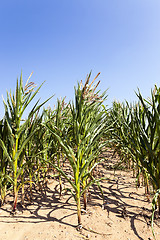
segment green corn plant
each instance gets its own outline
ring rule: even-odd
[[[30,187],[29,186],[30,192],[30,202],[32,199],[32,192],[33,182],[35,186],[36,185],[40,184],[40,179],[37,183],[36,178],[36,174],[38,174],[40,170],[41,167],[37,162],[38,157],[42,154],[42,152],[47,151],[42,148],[43,144],[43,138],[44,132],[40,127],[40,125],[42,121],[42,116],[39,117],[39,113],[37,112],[30,120],[28,123],[27,129],[28,129],[27,133],[28,137],[34,130],[38,128],[38,129],[30,140],[27,144],[26,146],[25,157],[26,166],[25,169],[26,175],[27,175],[29,179],[29,183]]]
[[[145,193],[148,194],[149,194],[149,190],[148,181],[149,175],[146,170],[145,165],[144,167],[143,161],[146,157],[147,152],[142,143],[142,138],[141,131],[142,127],[146,132],[148,134],[149,134],[148,129],[147,119],[142,105],[139,101],[131,110],[131,123],[130,128],[131,132],[130,136],[132,152],[135,157],[134,158],[134,162],[136,163],[137,173],[137,181],[139,186],[140,184],[140,173],[143,176],[145,184]]]
[[[160,160],[159,156],[160,152],[160,137],[159,139],[160,129],[159,125],[160,119],[160,89],[158,89],[155,85],[155,91],[151,93],[151,100],[150,102],[145,100],[139,92],[137,95],[139,98],[143,107],[144,113],[146,117],[147,121],[146,122],[146,127],[144,127],[144,125],[142,121],[141,120],[142,124],[141,125],[139,120],[139,125],[141,136],[140,140],[142,144],[143,148],[146,152],[146,156],[141,162],[146,169],[150,176],[152,184],[154,191],[157,191],[160,187]],[[160,197],[158,197],[159,215],[160,213]]]
[[[70,175],[68,175],[60,168],[54,164],[53,165],[71,185],[73,190],[74,191],[70,190],[72,193],[76,202],[77,206],[78,225],[82,225],[81,216],[81,205],[80,198],[85,194],[87,189],[94,183],[99,182],[100,179],[93,178],[91,174],[93,170],[97,165],[100,161],[94,162],[98,155],[102,149],[107,143],[107,141],[102,141],[102,137],[104,133],[106,125],[106,116],[105,112],[101,111],[101,106],[105,98],[105,93],[99,95],[94,91],[98,85],[92,86],[93,81],[89,86],[90,74],[86,81],[84,86],[79,82],[77,89],[75,87],[75,103],[70,104],[71,113],[70,120],[71,125],[68,129],[68,133],[59,131],[55,126],[50,123],[43,124],[46,128],[50,130],[57,140],[65,153],[69,163],[72,170]]]
[[[41,126],[40,129],[41,130],[37,132],[35,136],[36,145],[38,146],[38,153],[36,157],[37,164],[35,165],[38,167],[37,172],[37,179],[39,183],[40,188],[43,188],[40,186],[46,183],[46,178],[50,170],[49,167],[50,169],[49,163],[47,163],[47,160],[50,159],[50,160],[54,158],[55,151],[54,153],[52,150],[52,148],[54,140],[51,133],[46,129],[42,128],[42,125],[41,125],[45,120],[45,122],[50,120],[50,116],[51,112],[50,108],[49,111],[44,109],[41,117],[38,124]],[[41,181],[41,185],[40,183]]]
[[[35,104],[30,112],[29,111],[28,117],[25,121],[23,118],[24,112],[36,95],[40,89],[43,84],[41,84],[39,88],[35,90],[36,85],[32,82],[28,82],[30,78],[30,76],[25,86],[23,86],[22,77],[22,73],[19,82],[17,78],[16,90],[14,94],[7,92],[7,102],[3,100],[5,108],[5,118],[7,123],[8,135],[10,141],[10,145],[7,150],[5,142],[0,138],[0,145],[3,150],[5,158],[8,160],[10,167],[12,175],[13,190],[14,194],[14,198],[13,211],[15,211],[17,203],[18,193],[23,183],[17,180],[22,177],[26,164],[24,161],[24,158],[27,144],[31,139],[35,133],[38,129],[38,127],[28,134],[28,123],[32,117],[50,98],[38,106],[39,100]]]
[[[147,177],[145,169],[143,165],[141,164],[140,159],[144,158],[144,153],[141,142],[139,140],[140,136],[140,132],[139,125],[137,125],[137,119],[143,120],[143,124],[144,126],[145,118],[144,114],[140,103],[130,104],[127,102],[122,104],[114,102],[113,107],[111,111],[111,117],[114,122],[112,135],[115,151],[117,151],[122,160],[119,164],[123,162],[127,164],[130,169],[132,164],[133,171],[133,175],[135,175],[136,170],[137,172],[137,186],[141,185],[140,184],[140,173],[145,173],[143,174],[145,178]],[[147,180],[146,179],[146,184],[147,184]]]
[[[57,128],[59,135],[60,133],[60,137],[62,137],[62,133],[66,132],[67,127],[66,125],[66,121],[68,118],[68,113],[69,113],[68,109],[68,105],[66,106],[65,102],[65,98],[61,99],[57,99],[57,105],[53,115],[54,115],[54,125],[56,130]],[[58,140],[54,136],[53,142],[54,140],[55,150],[55,155],[57,163],[58,168],[60,168],[62,169],[61,161],[62,161],[61,157],[63,152],[60,145]],[[61,198],[62,192],[62,183],[61,174],[59,171],[59,180],[60,191],[59,193]]]
[[[9,171],[8,167],[9,167],[8,159],[6,158],[2,147],[0,145],[0,183],[1,201],[1,205],[3,205],[4,204],[8,186],[11,184],[11,180]],[[9,142],[8,133],[6,120],[4,119],[3,118],[0,122],[0,139],[3,140],[3,141],[8,148]]]
[[[119,164],[118,165],[122,164],[123,163],[127,164],[127,167],[131,168],[131,161],[133,156],[132,155],[130,149],[131,144],[130,143],[130,137],[129,137],[131,129],[130,130],[131,118],[130,107],[128,103],[126,101],[126,104],[117,102],[115,101],[113,104],[112,109],[110,109],[109,117],[111,122],[113,123],[112,134],[108,137],[112,139],[111,143],[111,147],[115,146],[114,147],[115,152],[117,152],[120,157],[121,160]],[[133,161],[132,164],[133,166]]]
[[[100,144],[96,141],[86,156],[85,149],[85,145],[86,145],[90,142],[89,132],[91,132],[93,126],[93,131],[97,131],[94,128],[98,126],[98,124],[103,126],[103,130],[104,132],[103,119],[104,115],[105,117],[105,112],[104,112],[102,107],[102,103],[105,99],[108,96],[105,96],[105,91],[102,95],[98,96],[99,92],[95,92],[96,89],[100,82],[100,80],[97,84],[93,85],[95,80],[99,75],[99,74],[95,77],[93,81],[89,84],[91,73],[90,73],[86,80],[84,87],[81,81],[81,85],[83,90],[83,94],[79,85],[77,89],[75,89],[75,107],[73,103],[71,108],[73,115],[73,135],[75,140],[76,147],[80,145],[80,148],[83,148],[80,153],[81,154],[77,157],[80,157],[80,162],[82,166],[85,165],[87,157],[91,155],[91,157],[94,150],[97,149],[97,155],[95,155],[95,159],[91,162],[83,173],[81,177],[82,177],[82,191],[87,186],[89,182],[89,177],[92,181],[94,179],[93,172],[94,167],[97,161],[97,160],[96,156],[100,155],[99,154],[98,149],[99,149],[97,145]],[[87,205],[87,188],[83,193],[84,208],[86,211]],[[82,143],[81,144],[81,139],[86,140],[87,138],[87,142]],[[98,188],[99,186],[101,193],[102,191],[97,181]],[[86,174],[90,171],[90,177]],[[78,137],[77,132],[80,136],[80,140]],[[102,134],[98,135],[102,138]],[[93,125],[93,122],[97,124]]]

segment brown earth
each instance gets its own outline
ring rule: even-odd
[[[34,191],[34,197],[32,203],[30,204],[26,201],[23,209],[19,203],[18,206],[18,210],[16,214],[12,215],[9,195],[7,204],[0,208],[0,240],[51,240],[55,239],[60,240],[64,239],[71,240],[87,239],[108,240],[146,240],[153,239],[150,223],[151,211],[151,205],[144,193],[144,186],[137,189],[135,183],[136,179],[132,177],[132,172],[128,171],[120,170],[113,171],[110,166],[117,159],[113,159],[111,152],[106,155],[106,160],[105,169],[100,167],[97,173],[110,179],[100,182],[104,192],[104,204],[99,190],[95,184],[90,190],[87,212],[82,215],[83,228],[78,232],[76,228],[77,224],[76,206],[74,200],[68,192],[59,199],[58,186],[58,181],[54,180],[49,181],[45,192],[39,194]],[[155,234],[157,239],[158,240],[160,239],[160,219],[157,218],[154,225]]]

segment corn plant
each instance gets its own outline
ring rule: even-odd
[[[126,102],[126,104],[114,101],[113,104],[112,109],[110,109],[109,116],[110,120],[113,124],[112,133],[109,137],[112,141],[111,143],[111,147],[114,147],[114,149],[118,154],[120,156],[121,162],[118,164],[125,163],[128,168],[131,168],[131,164],[132,164],[133,166],[134,162],[131,163],[134,155],[132,153],[130,134],[131,128],[130,130],[131,120],[131,111],[132,107]]]
[[[100,152],[107,142],[101,140],[105,130],[105,111],[100,111],[103,102],[105,98],[105,93],[99,95],[99,92],[95,92],[99,82],[95,85],[92,85],[95,79],[94,79],[90,85],[89,84],[90,74],[86,81],[84,86],[80,83],[78,83],[78,87],[75,90],[75,103],[70,104],[71,115],[70,118],[70,123],[71,125],[67,133],[64,131],[62,132],[53,125],[47,123],[43,125],[50,130],[57,140],[65,153],[71,168],[72,168],[72,175],[67,175],[61,168],[54,164],[53,165],[71,185],[73,190],[74,191],[70,190],[72,193],[76,202],[77,206],[78,225],[82,225],[81,218],[81,205],[80,198],[85,194],[87,189],[94,183],[100,180],[93,178],[91,174],[93,170],[97,165],[99,161],[94,162]]]
[[[43,112],[41,116],[39,116],[38,111],[30,120],[27,127],[28,129],[27,134],[29,135],[34,131],[38,128],[38,129],[33,136],[26,146],[25,157],[26,166],[25,170],[26,174],[29,178],[30,190],[30,201],[32,198],[32,191],[33,183],[41,188],[40,185],[40,176],[43,169],[42,163],[39,160],[42,154],[45,157],[44,155],[46,154],[48,146],[44,147],[44,141],[47,146],[46,138],[45,136],[46,134],[43,129],[41,129],[40,125],[42,122],[43,115],[44,113]]]
[[[66,119],[68,122],[68,116],[69,112],[68,105],[65,104],[65,98],[61,99],[57,99],[57,105],[55,110],[53,114],[53,118],[52,123],[54,120],[54,125],[60,135],[60,137],[63,137],[64,132],[68,131],[67,130],[67,128]],[[61,160],[62,162],[63,149],[62,151],[61,146],[58,140],[54,137],[53,141],[54,141],[55,152],[55,156],[57,163],[58,168],[61,168],[62,170]],[[62,194],[62,183],[61,174],[59,171],[59,180],[60,194],[60,198]]]
[[[8,186],[11,185],[11,181],[9,169],[8,170],[9,164],[8,160],[5,156],[5,154],[2,147],[0,145],[0,183],[1,201],[1,205],[3,205],[4,204]],[[0,138],[5,144],[8,149],[9,142],[8,133],[7,124],[5,119],[2,119],[0,122]]]
[[[139,98],[143,107],[143,109],[146,119],[146,126],[144,126],[143,121],[139,121],[139,125],[141,136],[140,140],[144,150],[143,151],[145,150],[146,156],[145,158],[141,160],[141,164],[145,167],[150,176],[152,184],[154,191],[157,191],[160,187],[160,160],[159,156],[160,152],[160,137],[159,139],[160,129],[159,125],[160,119],[160,89],[158,89],[155,85],[155,91],[151,93],[151,100],[150,102],[145,100],[139,92],[137,95]],[[160,216],[160,197],[158,197],[159,214]]]
[[[28,123],[35,113],[39,110],[41,106],[45,104],[49,99],[38,106],[39,100],[35,104],[29,114],[27,119],[25,121],[23,118],[24,113],[26,109],[34,98],[43,84],[41,84],[39,88],[34,91],[36,86],[33,82],[29,82],[30,76],[27,82],[23,87],[22,77],[22,73],[19,82],[17,78],[16,90],[14,94],[7,92],[7,102],[3,100],[5,108],[5,117],[7,125],[8,135],[10,140],[8,148],[3,140],[4,139],[0,139],[0,145],[3,150],[4,157],[8,160],[12,174],[12,182],[13,186],[14,198],[13,211],[16,211],[17,199],[19,190],[23,184],[23,182],[18,182],[18,178],[22,178],[23,174],[26,164],[24,160],[25,153],[27,144],[31,139],[35,133],[39,128],[35,128],[32,132],[28,133]]]

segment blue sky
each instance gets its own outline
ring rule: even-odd
[[[139,87],[144,97],[149,97],[151,88],[156,84],[159,86],[160,72],[160,0],[38,0],[6,0],[0,2],[0,81],[1,85],[0,90],[0,117],[3,117],[3,105],[1,95],[6,99],[6,90],[15,90],[17,76],[19,78],[22,69],[24,84],[32,71],[33,73],[31,80],[39,86],[42,82],[47,80],[39,93],[42,101],[55,93],[55,97],[50,101],[51,108],[55,103],[57,98],[67,96],[67,100],[74,98],[74,87],[80,79],[85,80],[87,74],[92,70],[92,79],[98,72],[102,72],[98,80],[101,80],[100,89],[104,90],[108,88],[108,104],[110,105],[116,99],[121,101],[125,100],[134,101],[136,98],[134,91]]]

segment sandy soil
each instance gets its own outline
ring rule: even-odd
[[[135,178],[132,177],[132,172],[119,170],[114,173],[114,170],[110,170],[109,164],[112,159],[112,154],[106,155],[107,159],[106,169],[101,168],[97,174],[107,177],[111,180],[100,182],[104,192],[104,206],[99,189],[94,185],[90,190],[90,195],[87,212],[82,215],[83,228],[78,232],[76,228],[77,224],[76,206],[74,200],[69,193],[69,192],[59,199],[58,186],[58,181],[54,180],[49,181],[46,191],[39,194],[35,192],[33,202],[30,204],[26,201],[23,209],[18,203],[18,210],[15,216],[11,214],[11,203],[9,199],[7,204],[0,208],[0,240],[51,240],[55,239],[59,240],[64,239],[70,240],[89,239],[96,239],[100,240],[104,239],[113,240],[149,240],[153,239],[150,223],[151,209],[151,204],[144,194],[144,187],[136,188],[135,185]],[[154,226],[157,239],[160,239],[160,219],[156,219]]]

